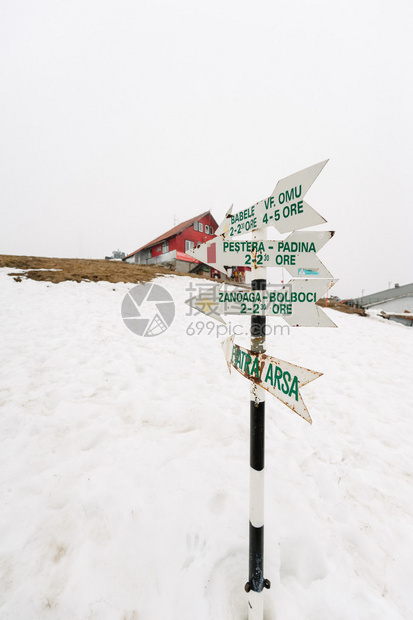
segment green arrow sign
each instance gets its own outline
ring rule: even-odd
[[[216,236],[221,235],[225,238],[244,234],[253,230],[273,225],[280,233],[284,233],[325,223],[327,221],[304,201],[304,197],[311,186],[326,164],[328,159],[301,171],[295,173],[279,181],[271,195],[266,199],[260,201],[251,207],[233,214],[231,208],[227,213],[225,218],[216,231]]]
[[[233,367],[241,374],[276,397],[288,407],[311,424],[312,420],[300,393],[300,388],[321,376],[323,373],[307,369],[273,357],[263,353],[257,354],[234,343],[234,335],[224,341],[222,345],[229,370]]]
[[[308,279],[302,278],[291,281],[282,288],[275,290],[248,290],[236,287],[229,287],[224,284],[217,284],[199,295],[191,298],[185,302],[193,308],[225,324],[223,315],[263,315],[275,317],[280,317],[292,327],[337,327],[328,315],[315,303],[335,284],[336,280],[326,279]]]
[[[186,252],[203,263],[207,264],[221,272],[225,273],[225,267],[236,266],[252,266],[250,268],[283,266],[291,276],[296,277],[301,276],[323,278],[332,278],[332,275],[315,254],[333,237],[334,232],[330,231],[317,232],[311,231],[297,231],[290,234],[285,240],[259,241],[224,239],[220,236]]]

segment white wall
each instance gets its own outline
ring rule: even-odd
[[[402,313],[407,310],[413,313],[413,296],[409,296],[384,302],[370,307],[370,310],[378,311],[382,310],[386,312]]]

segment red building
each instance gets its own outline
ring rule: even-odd
[[[122,259],[129,263],[140,264],[159,264],[170,265],[180,272],[202,273],[211,277],[221,277],[226,276],[199,261],[185,252],[190,249],[215,237],[215,230],[219,227],[209,210],[176,226]],[[237,270],[237,280],[244,280],[245,267],[233,268],[233,271]]]

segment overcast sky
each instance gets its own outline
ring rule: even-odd
[[[118,248],[129,253],[178,223],[209,209],[219,223],[232,202],[236,211],[270,195],[278,179],[323,160],[330,160],[306,196],[308,203],[329,222],[319,229],[336,230],[336,235],[318,255],[339,281],[333,292],[343,297],[375,292],[397,282],[404,284],[412,281],[413,86],[412,81],[413,35],[413,4],[411,0],[228,0],[36,0],[2,0],[0,7],[0,145],[1,253],[48,256],[101,258]],[[269,230],[269,238],[280,238],[274,228]]]

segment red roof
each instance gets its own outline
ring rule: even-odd
[[[176,257],[178,260],[182,260],[187,262],[200,263],[200,261],[194,257],[187,254],[183,252],[176,250]]]
[[[185,221],[166,232],[152,241],[146,244],[135,251],[126,256],[125,256],[123,260],[130,257],[144,249],[150,247],[179,234],[188,228],[196,221],[201,219],[209,214],[214,221],[217,228],[218,225],[213,217],[210,213],[210,210],[197,216]]]

